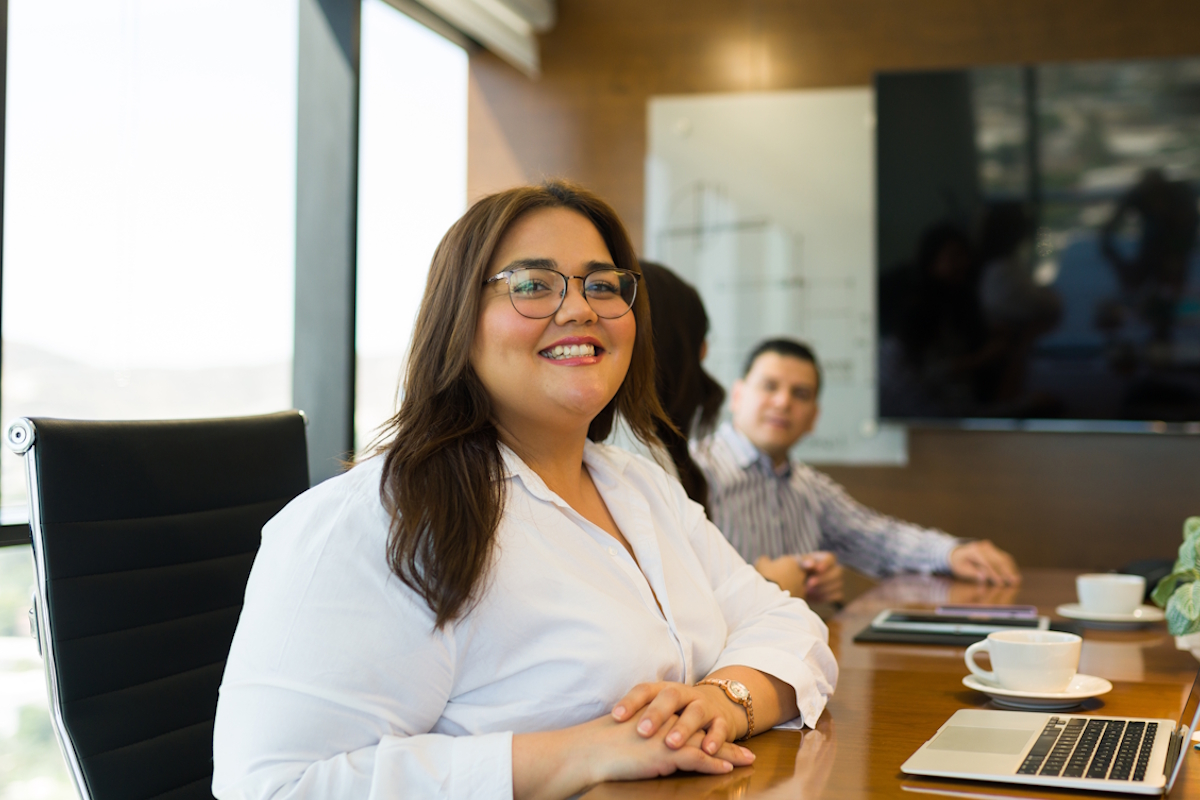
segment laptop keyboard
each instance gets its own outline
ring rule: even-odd
[[[1067,721],[1052,716],[1017,772],[1021,774],[1143,781],[1158,726],[1155,722],[1074,718]]]

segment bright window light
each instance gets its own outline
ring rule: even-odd
[[[274,411],[290,407],[294,256],[297,7],[295,0],[55,0],[14,0],[10,3],[3,318],[3,369],[0,414],[5,425],[16,416],[37,415],[83,418],[158,418],[218,416]],[[0,502],[25,502],[19,461],[3,451]]]
[[[294,268],[297,0],[9,0],[3,313],[0,419],[32,415],[84,418],[156,418],[238,415],[290,408]],[[13,800],[57,800],[76,797],[50,727],[43,673],[26,615],[33,575],[30,547],[0,548],[0,797]],[[3,447],[0,451],[0,503],[23,511],[25,491],[21,460]]]
[[[466,200],[466,144],[467,56],[464,50],[379,0],[364,0],[362,8],[358,241],[356,443],[360,448],[370,443],[374,430],[393,414],[398,380],[433,252],[445,231],[464,212]]]

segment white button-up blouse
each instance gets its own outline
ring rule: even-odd
[[[803,723],[814,724],[836,682],[837,670],[823,623],[805,605],[767,582],[742,560],[679,485],[649,460],[609,446],[588,443],[583,457],[602,498],[637,556],[637,564],[613,538],[575,512],[511,451],[503,447],[507,487],[494,558],[480,601],[468,614],[439,630],[428,606],[389,571],[385,553],[390,519],[379,497],[382,458],[372,459],[298,497],[266,525],[224,675],[215,724],[213,793],[219,798],[508,798],[512,795],[511,738],[514,733],[559,729],[601,717],[636,683],[659,680],[693,683],[725,665],[745,665],[770,674],[794,686]]]

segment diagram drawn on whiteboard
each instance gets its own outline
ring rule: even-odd
[[[676,271],[699,290],[711,320],[706,368],[727,388],[739,377],[745,354],[764,337],[783,336],[805,340],[817,350],[823,367],[822,414],[815,432],[796,448],[796,458],[825,463],[904,463],[907,454],[903,428],[877,425],[874,326],[873,144],[868,119],[873,102],[869,89],[850,90],[653,99],[650,104],[650,153],[647,166],[646,255]]]

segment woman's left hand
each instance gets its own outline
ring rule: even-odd
[[[673,682],[655,682],[636,685],[613,707],[612,716],[618,721],[625,721],[642,711],[636,732],[643,737],[653,736],[660,727],[674,715],[679,716],[668,730],[664,741],[669,748],[677,749],[686,743],[700,730],[706,731],[700,746],[704,753],[714,754],[723,743],[737,740],[748,727],[744,709],[729,699],[720,687],[711,685],[691,686]]]

